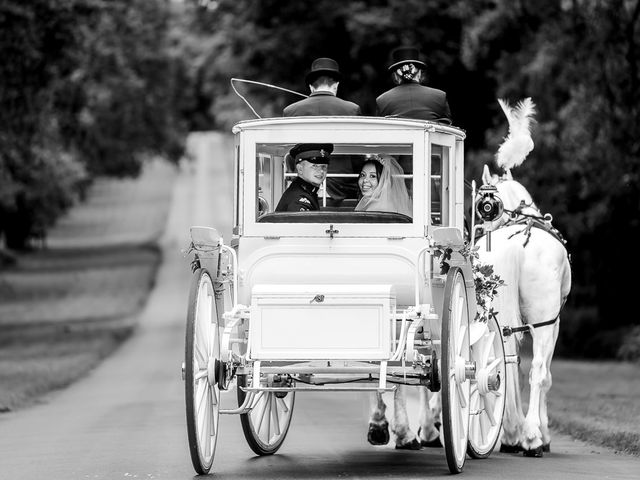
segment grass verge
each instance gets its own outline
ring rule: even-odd
[[[111,180],[98,180],[91,188],[87,201],[71,210],[50,233],[46,249],[13,256],[14,264],[0,270],[0,412],[19,409],[31,405],[51,391],[65,387],[88,372],[120,345],[135,330],[137,314],[143,307],[154,282],[161,255],[158,243],[166,222],[175,172],[173,167],[158,162],[149,164],[139,179]]]
[[[640,455],[640,383],[638,379],[638,365],[627,362],[590,362],[555,359],[552,364],[553,384],[549,396],[549,407],[550,425],[556,430],[587,442],[611,448],[622,453]]]

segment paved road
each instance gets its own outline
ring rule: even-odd
[[[183,385],[180,378],[189,269],[179,250],[187,245],[188,226],[194,224],[219,225],[228,239],[230,230],[230,144],[220,136],[201,136],[193,143],[198,161],[184,169],[175,187],[173,206],[162,243],[166,257],[156,287],[141,317],[138,331],[128,342],[89,376],[63,391],[50,396],[44,404],[20,412],[0,415],[0,479],[188,479],[194,476],[187,447],[184,413]],[[215,465],[217,479],[339,478],[435,478],[449,475],[443,451],[398,452],[389,447],[370,447],[365,440],[367,399],[358,393],[336,394],[299,394],[290,433],[280,453],[271,457],[255,458],[243,439],[238,418],[223,416]],[[542,459],[526,459],[514,455],[496,454],[484,461],[467,461],[464,478],[520,479],[639,478],[640,458],[620,455],[557,436],[552,441],[553,452]],[[231,406],[235,395],[226,394],[223,407]]]

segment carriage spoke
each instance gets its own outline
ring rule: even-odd
[[[272,410],[273,414],[275,435],[278,436],[281,434],[280,427],[280,420],[278,412],[278,407],[277,396],[276,398],[274,394],[273,397],[277,400],[273,402],[273,406]]]
[[[487,371],[491,371],[495,370],[497,366],[501,364],[503,362],[503,358],[499,357],[494,360],[486,367]]]
[[[456,430],[456,440],[462,440],[464,436],[464,409],[462,408],[458,408],[454,414],[458,417],[458,421],[456,422],[455,422],[457,426]]]
[[[456,339],[456,352],[454,352],[458,355],[462,354],[462,349],[464,345],[465,335],[467,330],[467,326],[465,325],[461,325],[458,332],[459,336],[460,337]]]
[[[215,388],[211,388],[211,393],[209,401],[210,403],[209,408],[210,413],[213,409],[213,405],[217,405],[217,402]],[[215,415],[211,414],[210,416],[211,420],[210,425],[210,437],[211,437],[215,436],[216,432],[216,419]]]
[[[466,408],[468,404],[466,396],[465,397],[464,392],[462,389],[462,384],[460,384],[456,382],[456,389],[459,400],[459,402],[461,409],[465,409]]]
[[[481,358],[481,365],[487,365],[492,348],[495,337],[495,332],[492,331],[491,330],[487,336],[485,345],[486,347]]]
[[[289,411],[289,407],[286,402],[285,399],[276,397],[276,402],[280,404],[283,412],[286,413],[290,412]]]
[[[206,365],[208,360],[208,356],[206,351],[207,349],[204,343],[204,339],[200,336],[196,335],[196,337],[194,340],[194,360],[197,361],[198,365]]]
[[[208,294],[208,291],[205,300],[206,315],[203,324],[206,324],[206,343],[208,356],[213,356],[213,343],[212,327],[216,327],[211,324],[212,320],[212,313],[213,297]]]
[[[270,402],[269,401],[268,395],[263,395],[261,398],[264,400],[258,414],[257,413],[258,419],[258,424],[256,430],[259,433],[261,430],[262,425],[264,418],[265,414],[264,416],[265,411],[268,407]]]
[[[480,432],[480,436],[482,439],[486,438],[486,430],[484,422],[484,416],[482,413],[485,408],[486,410],[486,405],[484,401],[484,397],[480,396],[479,397],[479,412],[480,412],[476,417]]]
[[[198,381],[204,378],[205,377],[207,377],[207,369],[201,369],[197,368],[197,372],[194,376],[194,380],[197,381]]]
[[[456,335],[460,327],[462,318],[462,304],[464,301],[460,294],[460,287],[457,283],[454,292],[453,310],[451,317],[454,322],[452,326],[452,331],[453,335]]]
[[[251,407],[252,411],[257,407],[260,402],[264,400],[264,397],[265,393],[263,392],[256,392],[256,393],[252,401]]]
[[[212,404],[217,406],[219,402],[219,397],[220,393],[218,389],[214,386],[213,388],[212,386]]]
[[[200,380],[195,386],[195,390],[194,399],[196,403],[195,408],[196,406],[196,412],[199,416],[206,397],[208,384],[206,381]]]
[[[490,394],[483,397],[484,410],[488,419],[491,424],[491,426],[495,426],[497,422],[496,421],[494,413],[495,408],[495,404],[492,397],[490,400]]]
[[[205,396],[202,400],[200,406],[202,407],[198,415],[198,424],[199,426],[198,431],[202,445],[206,444],[208,435],[206,435],[206,428],[210,422],[210,409],[207,401],[208,393],[205,388]]]
[[[267,406],[268,404],[267,411],[267,421],[266,425],[267,429],[267,434],[266,436],[267,442],[270,442],[271,436],[271,431],[272,401],[272,394],[268,394],[267,397]]]

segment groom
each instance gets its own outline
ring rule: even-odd
[[[333,150],[333,144],[297,144],[290,150],[289,154],[295,165],[297,176],[283,194],[276,208],[275,212],[283,212],[314,211],[319,210],[318,189],[326,177],[330,159],[330,155]]]

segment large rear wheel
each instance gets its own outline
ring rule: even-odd
[[[506,374],[504,357],[505,353],[502,334],[496,318],[492,318],[485,324],[480,325],[483,332],[473,344],[471,350],[472,359],[476,365],[476,378],[471,384],[470,408],[471,416],[469,431],[469,440],[467,453],[473,458],[479,459],[486,458],[491,454],[497,442],[500,433],[505,406]]]
[[[466,288],[463,273],[459,267],[451,267],[448,273],[445,286],[442,322],[441,349],[442,415],[442,429],[446,458],[451,473],[460,473],[464,467],[469,431],[470,382],[467,378],[466,368],[470,358],[469,331],[469,317]]]
[[[214,289],[211,277],[205,269],[199,268],[194,274],[190,291],[187,319],[184,372],[187,428],[189,447],[193,466],[197,473],[204,474],[209,472],[213,462],[218,434],[220,402],[220,392],[217,381],[221,371],[220,354],[220,341]]]
[[[295,392],[256,392],[251,405],[251,409],[248,413],[240,415],[241,422],[244,435],[251,449],[258,455],[270,455],[275,453],[281,446],[287,434],[291,421],[295,400]],[[250,385],[249,377],[245,375],[237,375],[237,393],[239,405],[243,403],[247,394],[240,388]]]

